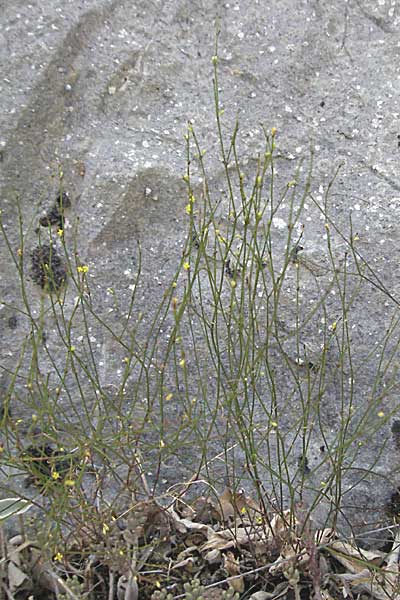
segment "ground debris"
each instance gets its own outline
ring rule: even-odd
[[[200,598],[207,600],[248,598],[265,600],[282,597],[292,600],[333,600],[361,593],[366,598],[400,600],[398,589],[400,534],[396,534],[391,553],[363,550],[352,543],[338,538],[332,528],[317,529],[309,516],[305,519],[304,507],[296,514],[287,511],[264,513],[258,503],[243,494],[226,489],[218,498],[200,498],[194,502],[184,501],[182,496],[167,503],[165,496],[159,501],[153,498],[135,503],[119,516],[115,516],[107,527],[99,528],[96,545],[85,535],[85,526],[70,537],[71,545],[50,559],[41,555],[38,545],[17,536],[10,540],[8,554],[3,560],[8,564],[3,585],[19,598],[26,598],[40,579],[45,582],[46,598],[53,600],[60,594],[80,598],[91,590],[94,600],[103,600],[107,598],[164,600]],[[50,449],[43,448],[44,456],[51,454]],[[200,514],[206,517],[204,522],[199,521]]]

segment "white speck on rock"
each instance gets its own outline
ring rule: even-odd
[[[274,227],[280,230],[281,230],[287,227],[287,223],[282,218],[278,217],[274,217],[272,222],[273,222]]]

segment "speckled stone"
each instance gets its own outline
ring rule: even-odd
[[[3,220],[13,248],[18,249],[16,197],[20,199],[29,252],[50,234],[60,250],[61,242],[50,220],[38,234],[39,219],[54,205],[62,170],[62,185],[72,202],[66,209],[64,235],[68,246],[77,216],[80,220],[77,241],[79,263],[90,266],[86,277],[98,299],[98,312],[117,327],[120,317],[114,307],[117,294],[122,313],[127,308],[138,265],[138,241],[142,249],[143,275],[137,291],[140,304],[148,315],[154,312],[179,263],[187,229],[184,137],[189,119],[206,153],[211,189],[218,195],[224,184],[214,117],[211,57],[214,53],[216,17],[221,30],[219,45],[220,99],[227,136],[239,118],[238,144],[244,172],[253,173],[264,144],[261,125],[277,128],[278,175],[284,182],[293,178],[300,159],[306,159],[301,176],[304,180],[311,149],[313,153],[312,199],[322,204],[336,169],[341,166],[328,198],[331,220],[348,235],[350,224],[360,241],[360,254],[367,257],[375,272],[355,300],[348,319],[355,350],[353,400],[359,418],[372,390],[377,400],[375,414],[397,412],[399,383],[396,353],[388,370],[379,360],[383,332],[390,326],[400,299],[399,241],[400,187],[398,172],[400,149],[400,81],[399,8],[393,0],[332,1],[286,0],[260,1],[165,0],[53,0],[49,3],[4,0],[0,18],[0,89],[3,109],[0,114],[0,201]],[[367,532],[387,523],[383,508],[399,482],[399,448],[391,433],[390,420],[376,432],[370,422],[366,440],[355,434],[348,460],[337,466],[343,476],[343,531]],[[288,434],[286,442],[291,449],[290,470],[307,471],[303,501],[324,485],[327,465],[336,458],[325,447],[337,443],[344,388],[350,392],[350,373],[343,382],[336,372],[323,394],[320,411],[324,440],[317,423],[304,459],[301,439]],[[7,305],[0,308],[1,367],[11,371],[30,326],[22,314],[10,325],[14,307],[21,308],[18,281],[5,245],[0,243],[0,295]],[[299,257],[318,267],[327,262],[325,218],[308,198],[303,213],[304,236]],[[101,383],[109,391],[119,383],[123,366],[114,341],[93,321],[91,329]],[[197,451],[194,447],[166,466],[163,476],[169,483],[189,476]],[[65,354],[52,318],[45,323],[47,347],[60,362]],[[315,349],[322,346],[317,323],[305,336],[304,361],[315,364]],[[301,281],[305,305],[318,299],[317,278],[304,268]],[[288,223],[284,208],[274,218],[273,229],[278,252]],[[38,318],[41,290],[30,279],[27,283],[33,317]],[[292,299],[288,290],[281,319],[290,330],[294,323]],[[284,426],[290,431],[291,419],[302,412],[298,398],[284,413]],[[290,361],[298,361],[298,349],[288,342],[283,349]],[[340,301],[331,296],[330,317],[340,318]],[[74,345],[79,346],[86,332],[81,322],[74,331]],[[337,259],[344,261],[345,247],[337,236]],[[195,193],[202,194],[201,173],[194,175]],[[65,310],[72,310],[75,295],[66,293]],[[282,372],[281,392],[292,388]],[[217,442],[210,445],[210,457],[222,448]],[[327,360],[333,365],[338,357],[333,347]],[[52,366],[44,356],[43,371],[52,373]],[[244,454],[237,450],[238,469],[244,464]],[[327,511],[322,507],[315,517],[323,522]],[[179,414],[179,405],[171,403],[171,415]],[[330,488],[325,496],[334,496],[338,490]],[[378,288],[390,288],[390,297]],[[329,283],[321,278],[322,290]],[[29,418],[18,405],[23,419]],[[318,364],[312,377],[318,378]]]

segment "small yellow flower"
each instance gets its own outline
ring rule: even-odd
[[[271,130],[271,133],[272,137],[276,137],[275,136],[277,132],[277,128],[273,127]]]
[[[54,470],[51,473],[52,479],[57,480],[60,478],[60,473],[58,471]]]
[[[57,552],[55,556],[54,555],[54,560],[57,562],[61,562],[63,558],[63,554],[61,552]]]
[[[61,238],[62,238],[64,233],[63,229],[59,228],[57,231],[57,235]]]
[[[237,285],[237,283],[233,278],[230,282],[231,288],[234,289]]]
[[[103,535],[106,535],[110,528],[109,527],[106,523],[103,523],[102,529]]]
[[[262,186],[262,178],[261,176],[257,176],[256,183],[257,186],[260,187]]]
[[[247,513],[247,509],[244,505],[241,509],[241,514],[245,514]]]
[[[271,427],[276,428],[278,427],[278,423],[275,421],[271,421]]]
[[[336,330],[337,326],[337,322],[336,321],[332,323],[330,327],[330,329],[333,333]]]
[[[76,484],[75,480],[67,479],[64,481],[64,485],[67,487],[74,487]]]
[[[179,362],[179,366],[182,368],[184,368],[186,363],[185,364],[185,360],[183,357]]]
[[[35,414],[32,414],[31,418],[32,420],[32,422],[37,422],[38,418],[39,417]]]
[[[163,440],[161,438],[160,443],[160,448],[164,448],[165,446],[165,444]]]
[[[185,262],[183,265],[184,270],[188,271],[190,268],[190,264],[189,262]]]
[[[211,60],[213,65],[216,66],[218,62],[218,56],[214,55]]]
[[[76,350],[75,346],[71,346],[70,348],[70,352],[72,353]]]
[[[172,288],[176,288],[177,286],[177,282],[174,281],[172,284]]]
[[[329,223],[325,223],[325,228],[329,233],[330,229]]]
[[[383,418],[385,415],[385,414],[382,410],[378,412],[377,415],[379,418]]]
[[[172,393],[168,393],[165,398],[166,401],[170,401],[173,397],[173,394]]]
[[[17,250],[17,255],[21,257],[22,255],[22,250],[23,249],[19,248]]]
[[[86,265],[80,265],[77,267],[77,271],[81,273],[87,273],[89,269],[90,268]]]

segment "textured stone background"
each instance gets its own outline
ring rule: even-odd
[[[292,0],[221,2],[208,0],[128,1],[77,0],[27,3],[17,0],[2,0],[0,30],[1,76],[0,151],[1,210],[12,243],[17,244],[15,195],[20,196],[25,222],[33,224],[27,235],[28,250],[38,242],[35,228],[39,217],[52,203],[58,188],[56,173],[60,164],[64,173],[64,185],[73,202],[68,221],[79,215],[78,249],[82,260],[89,265],[92,285],[100,290],[113,286],[125,303],[137,264],[137,239],[142,243],[144,279],[140,291],[142,304],[151,312],[175,270],[185,236],[185,189],[182,178],[185,168],[184,136],[189,119],[207,152],[210,177],[218,190],[223,168],[216,158],[218,148],[213,103],[211,57],[214,51],[216,17],[220,27],[220,86],[227,132],[238,115],[240,123],[239,144],[244,166],[252,164],[263,147],[261,124],[279,129],[277,146],[282,158],[280,172],[291,179],[298,160],[314,149],[313,194],[321,200],[337,165],[344,163],[330,195],[330,212],[339,226],[348,231],[350,213],[365,254],[395,299],[400,298],[398,257],[400,184],[399,179],[400,8],[395,0]],[[349,492],[348,515],[355,527],[367,529],[383,522],[382,507],[398,482],[396,472],[399,455],[387,424],[357,461],[358,470],[371,463],[384,442],[388,444],[376,469],[378,475]],[[362,369],[363,358],[384,331],[396,309],[396,303],[371,288],[357,300],[354,335],[359,343],[357,397],[361,404],[371,390],[373,369]],[[13,310],[3,306],[0,311],[1,365],[10,370],[28,329],[20,317],[15,328],[9,327]],[[310,204],[305,207],[305,252],[317,256],[323,244],[323,222]],[[17,283],[3,240],[0,245],[1,300],[18,305]],[[119,377],[112,342],[98,339],[101,355],[101,378],[111,386]],[[386,374],[390,384],[385,410],[396,410],[398,387],[395,359],[391,372]],[[339,409],[334,388],[325,400],[327,419],[334,425]],[[33,311],[38,309],[40,293],[33,283],[29,283]],[[104,293],[100,309],[105,316],[113,304],[113,296]],[[48,342],[57,356],[57,332],[48,325]],[[7,374],[3,371],[2,382],[7,385]]]

